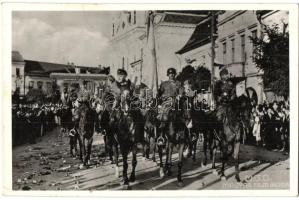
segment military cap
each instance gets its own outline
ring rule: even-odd
[[[220,76],[228,74],[228,70],[225,68],[220,71]]]
[[[169,76],[169,74],[175,74],[176,75],[177,74],[175,69],[173,68],[169,68],[167,71],[167,76]]]
[[[117,71],[117,75],[123,75],[127,76],[127,74],[126,70],[122,69],[118,69]]]

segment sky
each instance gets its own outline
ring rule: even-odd
[[[92,66],[105,65],[105,58],[108,53],[106,50],[108,46],[112,31],[112,18],[114,14],[113,12],[97,11],[66,11],[62,12],[54,11],[14,11],[12,15],[12,49],[21,53],[24,59],[66,64],[68,62],[72,62],[77,65],[88,66]]]

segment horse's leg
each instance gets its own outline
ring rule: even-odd
[[[158,145],[158,151],[160,163],[159,164],[160,169],[159,172],[160,177],[163,178],[165,176],[163,166],[163,147],[160,145]],[[155,146],[157,145],[155,141],[155,145],[154,143]],[[157,147],[153,147],[155,148]]]
[[[205,132],[203,135],[204,136],[203,147],[204,158],[203,163],[204,167],[207,163],[207,148],[208,144],[207,135]]]
[[[192,159],[194,163],[196,160],[196,155],[197,147],[198,137],[196,140],[192,142],[193,150],[193,152],[192,157],[193,155]]]
[[[78,137],[79,145],[79,158],[82,162],[83,160],[83,136],[82,138],[80,134]]]
[[[79,141],[78,137],[79,138],[78,134],[77,136],[76,134],[74,137],[74,145],[75,153],[75,157],[79,156],[78,155],[78,150],[77,145]]]
[[[214,139],[212,143],[212,147],[211,147],[213,155],[212,158],[212,165],[213,173],[214,175],[218,175],[217,171],[216,170],[215,161],[216,163],[216,157],[217,149],[219,145],[219,141],[215,139]]]
[[[187,156],[189,159],[192,155],[193,148],[192,143],[192,138],[190,137],[192,137],[191,133],[191,129],[189,129],[187,130],[188,134],[187,132],[188,136],[186,137],[188,137],[187,141],[188,140],[187,144],[188,142],[188,151]]]
[[[87,151],[86,162],[89,164],[90,161],[91,151],[93,139],[92,137],[88,139],[87,144]]]
[[[74,139],[71,135],[69,138],[70,152],[70,156],[73,157],[74,156],[73,152],[74,146]]]
[[[144,147],[145,145],[144,152],[144,157],[147,159],[149,159],[150,149],[150,138],[148,134],[146,140],[145,138]]]
[[[228,145],[226,141],[222,141],[221,144],[221,159],[222,163],[221,170],[220,174],[221,180],[226,180],[226,177],[224,172],[225,170],[225,165],[227,161],[228,157]]]
[[[152,157],[152,161],[155,162],[156,162],[156,147],[155,138],[151,137],[150,140],[151,153],[152,152],[153,152]]]
[[[169,176],[173,175],[172,174],[171,168],[172,164],[171,158],[172,160],[172,154],[173,146],[172,142],[168,142],[168,148],[166,161],[165,166],[166,164],[167,175]]]
[[[183,158],[184,144],[179,144],[178,147],[178,171],[177,178],[178,184],[181,188],[183,186],[182,177],[181,173],[182,169],[183,162],[182,161]]]
[[[81,138],[82,142],[82,148],[83,160],[83,164],[85,167],[87,163],[86,162],[86,155],[87,157],[86,151],[87,147],[86,149],[86,138],[82,136]]]
[[[239,171],[239,158],[240,146],[240,142],[236,142],[234,146],[234,153],[233,157],[235,162],[235,177],[238,182],[240,182]]]
[[[118,150],[118,146],[117,144],[113,144],[113,156],[114,154],[113,158],[113,162],[115,165],[115,177],[118,178],[119,176],[119,171],[118,160],[119,154]]]
[[[128,187],[129,183],[128,176],[127,178],[128,164],[127,160],[128,158],[128,150],[124,149],[122,149],[123,165],[123,185],[126,187]]]
[[[134,144],[132,150],[132,171],[130,177],[130,182],[134,182],[136,178],[135,175],[135,170],[137,163],[137,146],[138,145]]]

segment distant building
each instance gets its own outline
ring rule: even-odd
[[[120,11],[114,17],[114,21],[112,25],[111,54],[110,60],[112,68],[112,74],[115,75],[118,68],[123,68],[127,70],[130,79],[138,84],[139,84],[141,79],[146,83],[145,77],[149,72],[143,68],[143,61],[145,56],[146,43],[147,39],[146,34],[146,27],[147,11]],[[154,22],[155,38],[158,72],[158,81],[160,82],[167,79],[166,72],[168,67],[173,67],[179,70],[184,66],[184,62],[174,53],[185,44],[199,22],[205,17],[207,16],[207,11],[157,11]]]
[[[280,24],[280,29],[282,29],[282,21],[288,24],[288,11],[260,11],[237,10],[233,11],[226,11],[218,12],[215,17],[217,34],[216,32],[215,50],[214,69],[216,78],[220,79],[219,75],[220,67],[226,67],[232,76],[246,76],[245,87],[247,92],[257,103],[261,103],[266,99],[273,99],[273,95],[271,92],[264,88],[262,76],[263,72],[258,70],[252,59],[253,45],[249,37],[259,37],[263,32],[263,25],[267,25],[270,26],[275,23]],[[192,67],[204,66],[211,70],[211,18],[207,18],[200,21],[197,25],[186,44],[181,47],[176,53],[180,56],[180,60],[186,65],[191,63]]]
[[[257,18],[256,11],[248,10],[239,10],[235,11],[226,11],[218,16],[218,38],[216,41],[217,46],[216,53],[216,60],[220,61],[228,70],[233,76],[246,76],[245,87],[246,89],[252,99],[259,103],[262,103],[264,99],[264,92],[262,76],[262,72],[257,69],[252,59],[253,48],[254,48],[249,36],[255,37],[259,37],[261,33],[261,26]],[[219,79],[219,70],[215,74]]]
[[[88,86],[91,91],[95,91],[102,84],[103,76],[109,74],[111,68],[107,67],[98,67],[76,66],[72,63],[65,64],[61,64],[23,59],[22,55],[16,51],[12,51],[12,94],[18,87],[20,91],[20,95],[26,95],[30,89],[36,89],[41,88],[45,95],[51,94],[52,90],[53,81],[56,82],[61,92],[64,87],[69,88],[72,83],[76,83],[79,87],[83,85],[83,81],[88,81]],[[52,73],[55,76],[51,76]]]
[[[24,82],[25,84],[24,67],[25,63],[23,58],[21,54],[17,51],[12,51],[12,89],[12,93],[13,93],[17,90],[19,90],[19,95],[24,95],[25,93],[25,87]]]

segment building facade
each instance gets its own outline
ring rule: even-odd
[[[256,11],[248,10],[238,10],[236,11],[226,11],[218,15],[218,38],[216,41],[217,46],[216,50],[216,59],[224,65],[233,76],[241,76],[246,77],[245,83],[245,87],[252,99],[253,99],[258,103],[262,103],[264,100],[264,90],[262,76],[262,72],[257,69],[252,59],[252,55],[254,46],[251,41],[250,37],[259,37],[261,33],[261,26],[258,20],[257,16]],[[215,73],[215,76],[219,78],[219,73]]]
[[[147,11],[120,11],[115,17],[114,23],[112,25],[112,29],[110,66],[112,66],[111,74],[116,76],[116,70],[119,68],[123,68],[127,70],[130,79],[137,84],[141,82],[147,83],[147,76],[149,72],[145,68],[143,61],[147,53],[146,51],[147,39],[146,31],[147,21]],[[206,14],[206,12],[193,11],[155,11],[154,28],[156,52],[158,71],[158,79],[159,83],[167,79],[166,72],[168,67],[173,67],[180,71],[184,63],[175,52],[183,46],[189,38],[197,24]]]
[[[25,62],[21,54],[17,51],[13,51],[12,54],[12,72],[11,70],[12,76],[12,93],[13,93],[17,90],[18,90],[20,95],[25,95],[25,89],[24,85],[25,81],[25,77],[24,70]]]

